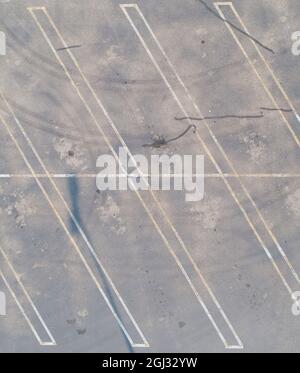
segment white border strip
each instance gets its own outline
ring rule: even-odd
[[[206,174],[193,174],[190,176],[202,176],[205,178],[223,178],[221,177],[230,178],[278,178],[300,178],[300,174],[280,173],[269,173],[247,174],[234,174],[226,173],[222,174],[216,173],[210,173]],[[95,178],[99,175],[95,173],[74,173],[69,174],[59,173],[50,173],[51,178],[57,179],[74,178]],[[0,175],[0,179],[27,178],[31,179],[36,177],[40,179],[46,178],[50,177],[46,174],[35,174],[35,176],[28,174],[4,173]],[[159,177],[176,177],[183,176],[185,175],[173,174],[161,174],[157,175],[147,174],[143,174],[144,177],[156,176]],[[139,177],[141,174],[130,174],[126,175],[122,174],[112,174],[107,176],[111,177],[115,176],[116,177]]]

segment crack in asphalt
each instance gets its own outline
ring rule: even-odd
[[[208,120],[225,119],[229,118],[240,119],[252,119],[263,118],[264,116],[263,110],[264,111],[279,111],[289,113],[294,111],[290,109],[278,108],[260,107],[260,114],[244,115],[236,115],[234,114],[217,116],[213,116],[195,117],[190,116],[180,117],[174,117],[174,119],[179,121],[184,120],[192,120],[199,121]]]
[[[261,47],[270,52],[273,54],[275,54],[274,50],[268,47],[261,42],[257,39],[231,22],[221,16],[204,1],[202,0],[196,0],[198,1],[207,8],[207,10],[217,17],[219,19],[228,24],[237,31],[241,33],[249,38]]]
[[[175,137],[170,139],[166,139],[162,136],[161,136],[152,143],[150,144],[144,144],[141,146],[146,147],[151,147],[158,148],[166,145],[171,142],[176,141],[182,137],[189,132],[190,129],[193,128],[193,133],[197,132],[196,131],[196,126],[192,124],[188,126],[182,133]]]

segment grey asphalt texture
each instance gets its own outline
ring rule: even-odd
[[[250,34],[241,33],[242,26],[228,5],[222,7],[225,16],[236,27],[233,31],[249,58],[245,56],[223,20],[217,16],[213,1],[181,0],[136,0],[138,6],[195,103],[208,121],[193,120],[197,130],[160,149],[143,148],[157,136],[174,137],[186,128],[188,121],[174,119],[184,115],[172,93],[177,97],[189,116],[201,118],[135,8],[127,8],[128,13],[159,67],[160,73],[119,5],[120,0],[0,0],[0,30],[6,34],[7,52],[0,60],[0,174],[11,174],[10,178],[0,178],[0,289],[7,297],[7,316],[0,316],[0,352],[300,352],[300,316],[293,315],[291,292],[300,290],[300,253],[299,249],[300,205],[300,124],[293,111],[263,110],[276,108],[272,96],[279,108],[292,109],[260,56],[268,63],[295,109],[300,111],[300,57],[292,54],[291,34],[299,29],[300,5],[298,0],[236,0],[232,2]],[[97,174],[96,160],[98,156],[119,149],[121,142],[95,97],[99,99],[132,154],[203,154],[205,158],[205,198],[198,202],[186,202],[184,191],[155,191],[155,200],[149,191],[141,192],[142,203],[134,191],[97,191],[94,177],[50,178],[19,177],[32,172],[38,174],[72,174]],[[33,11],[45,34],[26,7],[44,7],[78,63],[92,90],[87,85],[43,9]],[[231,164],[240,177],[220,177],[216,164],[224,174],[233,174]],[[40,344],[49,341],[48,330],[57,344],[50,346]],[[227,349],[239,344],[239,339],[244,349]],[[150,347],[135,347],[146,340]],[[56,54],[69,73],[63,69]],[[44,35],[54,47],[54,53]],[[102,294],[95,284],[101,284]],[[170,90],[161,72],[171,86]]]

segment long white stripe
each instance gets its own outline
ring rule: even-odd
[[[189,116],[170,84],[164,73],[163,73],[140,33],[132,21],[126,9],[127,8],[134,8],[139,14],[157,45],[166,60],[181,86],[183,87],[186,94],[190,101],[193,105],[200,117],[204,117],[203,116],[198,106],[191,96],[187,88],[178,74],[174,66],[159,42],[150,26],[139,8],[137,4],[121,4],[120,6],[125,14],[129,22],[133,28],[151,60],[167,86],[185,117]],[[289,293],[292,294],[291,288],[284,277],[272,256],[269,250],[266,246],[249,217],[246,211],[235,194],[231,186],[224,176],[220,167],[199,134],[199,132],[195,132],[200,143],[205,150],[214,165],[221,176],[231,195],[239,207],[242,213],[256,237],[265,252]],[[211,136],[236,176],[238,175],[230,160],[211,129],[206,120],[203,121]],[[258,213],[261,219],[263,219],[257,207],[249,193],[239,177],[237,178],[247,196]],[[299,283],[299,279],[296,273],[291,266],[284,254],[283,257],[285,261],[286,261],[291,270],[293,275]],[[274,236],[266,224],[267,223],[263,220],[265,227],[272,238],[274,239]],[[277,242],[276,247],[282,255],[283,251],[279,244]]]
[[[202,306],[207,315],[222,341],[225,347],[229,347],[223,335],[192,282],[182,264],[165,236],[141,196],[139,192],[135,190],[136,194],[148,215],[177,264],[182,273],[195,295],[197,299]],[[124,170],[113,147],[93,113],[71,76],[68,70],[56,51],[48,36],[35,15],[31,8],[28,8],[33,17],[55,56],[63,69],[82,102],[91,116],[96,126],[99,130],[105,141],[119,163],[120,167]],[[151,195],[162,213],[168,224],[178,240],[180,244],[212,298],[214,302],[227,323],[228,319],[224,317],[223,311],[201,273],[198,267],[172,223],[153,192],[150,190]],[[67,52],[93,96],[106,117],[109,123],[131,159],[135,162],[128,148],[108,113],[94,90],[85,76],[73,54],[68,48]],[[67,45],[52,19],[45,8],[42,9],[59,38],[65,48]],[[241,348],[242,344],[238,344],[237,348]],[[140,172],[138,168],[136,169]]]
[[[280,173],[261,173],[245,174],[241,173],[237,174],[223,173],[225,174],[213,173],[208,173],[206,174],[191,174],[191,176],[202,176],[205,178],[219,178],[223,177],[228,178],[240,178],[238,177],[247,178],[300,178],[300,174]],[[78,173],[70,174],[50,173],[51,178],[56,178],[60,179],[69,178],[94,178],[99,177],[99,175],[95,173]],[[0,179],[19,178],[34,178],[36,177],[41,179],[48,178],[48,174],[35,174],[35,177],[31,174],[25,174],[5,173],[0,175]],[[159,174],[155,175],[151,174],[142,174],[144,178],[145,177],[180,177],[187,176],[184,174]],[[122,174],[108,174],[107,177],[139,177],[140,174],[130,174],[126,175]]]
[[[292,274],[298,283],[300,283],[300,279],[298,275],[292,265],[283,249],[280,245],[276,237],[268,225],[262,214],[258,208],[254,200],[253,200],[245,186],[240,182],[241,185],[259,216],[264,226],[268,232],[276,246],[281,255],[288,266]],[[226,22],[226,26],[230,32],[239,47],[248,61],[253,70],[264,88],[269,97],[273,103],[276,109],[280,108],[271,92],[268,88],[264,82],[244,48],[234,32],[231,26]],[[232,5],[232,3],[214,3],[215,6],[219,14],[225,19],[225,15],[224,14],[219,7],[219,5],[225,5],[231,7],[235,15],[240,21],[246,32],[249,33],[235,9]],[[282,118],[287,127],[295,141],[299,148],[300,146],[300,142],[296,134],[281,110],[279,110]],[[271,69],[265,60],[263,56],[254,41],[252,41],[258,53],[264,61],[268,68],[271,73]],[[292,106],[290,101],[288,99],[288,102],[292,108],[295,113],[295,108]],[[276,79],[273,72],[272,73],[273,78]]]
[[[251,40],[257,52],[262,60],[269,71],[272,77],[288,104],[291,108],[297,120],[300,122],[300,117],[296,109],[288,95],[282,86],[279,80],[273,70],[256,44],[253,40]],[[235,15],[240,22],[245,31],[250,34],[245,24],[232,3],[233,2],[215,2],[214,4],[217,9],[221,11],[218,6],[229,6],[232,10]],[[299,147],[300,145],[299,139],[289,123],[282,114],[284,121]],[[278,106],[275,99],[271,92],[267,88],[268,94],[276,105],[277,108]],[[263,81],[262,82],[266,90],[266,87]],[[256,71],[255,67],[253,66]]]
[[[0,113],[0,118],[5,126],[9,134],[16,146],[24,161],[34,177],[39,187],[67,235],[83,263],[109,308],[117,322],[130,344],[134,347],[150,347],[126,305],[101,262],[100,261],[80,225],[56,185],[31,141],[11,107],[2,93],[0,93],[3,100],[6,104],[17,125],[25,138],[42,167],[48,178],[61,199],[71,218],[87,245],[90,251],[108,280],[120,302],[143,340],[143,344],[138,343],[134,343],[132,339],[119,316],[118,315],[98,281],[92,270],[88,264],[76,242],[69,231],[62,218],[56,209],[49,196],[40,181],[35,175],[35,172],[26,156],[22,150],[18,142],[10,130],[9,126]]]
[[[12,296],[21,312],[33,333],[40,345],[45,346],[55,346],[56,342],[39,312],[23,284],[18,275],[15,271],[7,256],[0,245],[0,251],[14,276],[19,285],[33,310],[40,322],[47,334],[50,340],[46,342],[41,339],[39,335],[18,299],[16,295],[12,289],[2,271],[0,269],[0,274],[5,284]]]

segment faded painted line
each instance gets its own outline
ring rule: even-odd
[[[130,17],[126,9],[127,8],[133,8],[137,11],[155,42],[180,84],[184,88],[185,93],[199,115],[203,117],[202,113],[190,94],[187,88],[178,74],[174,66],[159,42],[150,26],[139,8],[137,4],[121,4],[120,6],[143,46],[157,70],[158,71],[179,107],[185,117],[189,116],[168,80],[149,49],[145,41]],[[239,200],[227,180],[224,176],[220,167],[199,134],[199,130],[196,135],[202,147],[204,148],[210,159],[220,174],[231,195],[237,204],[264,251],[281,279],[289,294],[292,294],[292,290],[276,263],[269,250],[266,246]],[[287,264],[293,275],[299,283],[299,278],[291,265],[282,249],[261,214],[252,198],[239,177],[237,178],[244,191],[254,207],[269,234],[274,241],[278,250]],[[204,123],[212,138],[236,176],[238,175],[230,160],[211,129],[206,120],[202,123]]]
[[[195,295],[208,317],[217,332],[225,347],[228,347],[226,340],[220,330],[211,314],[199,294],[178,257],[164,234],[145,203],[139,192],[135,190],[136,195],[144,208],[153,224],[169,251]],[[93,120],[94,123],[100,132],[108,146],[118,162],[122,170],[124,171],[123,167],[113,147],[86,101],[77,85],[75,83],[69,71],[57,53],[47,34],[41,25],[34,13],[30,8],[28,8],[37,25],[65,73],[82,102]],[[203,276],[184,243],[179,234],[171,222],[170,219],[156,197],[154,193],[150,190],[151,195],[169,226],[179,242],[185,253],[191,262],[199,277],[211,296],[217,308],[221,313],[228,320],[225,314],[205,280]],[[80,74],[86,85],[92,94],[98,105],[107,119],[109,124],[112,128],[130,157],[137,167],[136,163],[124,141],[111,118],[94,90],[81,69],[71,50],[67,49],[66,51]],[[45,8],[41,9],[47,17],[51,25],[55,31],[63,46],[67,47],[67,45],[52,19]],[[236,347],[241,348],[242,344]]]
[[[257,52],[262,60],[269,71],[274,81],[284,97],[286,101],[291,108],[295,115],[297,120],[300,122],[300,117],[291,100],[279,81],[270,65],[268,63],[258,47],[257,46],[252,39],[252,42]],[[249,34],[248,30],[242,19],[238,13],[232,2],[215,2],[214,4],[216,8],[220,15],[221,15],[225,18],[219,6],[229,6],[232,10],[235,15],[246,32]],[[299,147],[299,139],[292,128],[288,121],[287,121],[285,117],[281,112],[281,116]],[[267,88],[262,78],[259,76],[259,79],[266,90],[269,96],[275,105],[278,106],[274,97],[271,92]],[[243,52],[248,61],[251,65],[256,74],[259,75],[257,71],[251,60],[242,46],[238,43],[239,46]],[[235,35],[229,24],[230,29],[234,35]],[[238,41],[234,38],[236,42]]]
[[[149,347],[149,345],[121,296],[112,281],[102,263],[99,259],[94,249],[90,243],[77,220],[62,195],[56,184],[51,177],[48,171],[30,139],[24,129],[8,102],[2,93],[0,93],[2,98],[9,110],[22,134],[25,138],[31,149],[41,165],[45,173],[59,196],[69,215],[88,247],[90,252],[100,267],[123,307],[139,334],[143,340],[144,344],[134,343],[130,335],[101,286],[77,244],[54,205],[45,189],[38,178],[36,176],[34,170],[8,125],[0,113],[0,118],[14,143],[35,180],[65,232],[95,284],[105,301],[129,343],[134,347]]]
[[[0,269],[0,274],[6,286],[17,305],[19,309],[26,321],[35,337],[41,346],[55,346],[56,342],[50,331],[35,305],[19,277],[1,246],[0,247],[0,251],[4,259],[18,284],[22,290],[33,311],[36,315],[40,323],[47,334],[49,338],[49,341],[43,341],[39,335],[37,331],[29,317],[26,313],[19,300],[15,293],[11,287],[8,281]]]
[[[242,178],[300,178],[300,174],[280,173],[264,173],[234,174],[226,173],[222,174],[216,173],[209,173],[205,174],[192,174],[189,176],[200,176],[206,178],[237,178],[241,177]],[[99,177],[99,174],[93,173],[78,173],[70,174],[50,173],[51,178],[57,179],[74,178],[95,178]],[[41,179],[50,177],[46,174],[35,174],[35,177],[31,174],[26,174],[4,173],[0,175],[0,179],[21,178],[27,178],[31,179],[36,177]],[[159,174],[155,175],[151,174],[146,174],[142,173],[143,177],[182,177],[186,174]],[[131,174],[123,175],[125,174],[109,174],[104,176],[113,177],[140,177],[141,174]]]
[[[139,7],[135,4],[119,4],[130,24],[133,28],[137,35],[144,48],[148,54],[152,62],[161,76],[171,93],[180,108],[186,117],[188,116],[181,103],[176,95],[167,79],[163,73],[159,66],[148,47],[145,41],[137,29],[129,15],[126,8],[135,8],[138,12],[142,18],[147,27],[151,33],[152,37],[153,35],[156,40],[156,38],[150,27],[140,11]],[[219,311],[230,330],[237,342],[237,345],[225,345],[226,348],[243,348],[243,345],[234,328],[228,318],[226,314],[211,290],[209,290],[210,295],[217,307]],[[207,154],[210,154],[205,144],[203,144],[204,149],[206,150]],[[197,137],[200,138],[198,132],[196,132]],[[190,124],[193,123],[189,120]]]
[[[232,28],[227,22],[226,26],[230,32],[239,47],[255,73],[269,97],[280,114],[283,120],[299,148],[300,148],[300,142],[296,134],[284,115],[271,92],[267,87],[263,79],[255,67],[238,38],[237,37]],[[245,187],[244,186],[244,190],[258,214],[265,227],[272,239],[281,255],[285,261],[289,268],[292,274],[298,283],[300,283],[300,279],[288,258],[284,250],[280,245],[277,239],[259,210],[254,201]],[[225,15],[224,14],[219,7],[219,5],[230,6],[233,12],[247,32],[248,32],[246,28],[238,14],[232,4],[233,3],[214,3],[215,6],[220,15],[225,19]],[[275,81],[277,81],[276,77],[264,58],[262,54],[255,43],[252,41],[258,53],[265,63],[272,75]],[[294,112],[296,112],[295,109],[288,98],[287,99],[288,103],[291,107]]]

